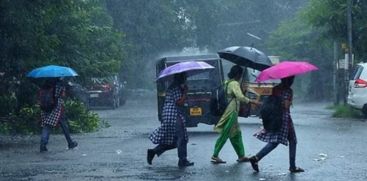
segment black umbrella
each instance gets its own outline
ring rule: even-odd
[[[263,70],[271,66],[272,64],[270,59],[262,52],[253,47],[249,47],[233,46],[234,47],[229,47],[222,50],[218,52],[218,53],[220,57],[227,60],[239,65],[249,67],[258,70]]]

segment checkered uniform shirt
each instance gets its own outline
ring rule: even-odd
[[[298,141],[297,140],[294,127],[289,108],[287,109],[283,109],[283,119],[282,126],[279,132],[272,133],[268,132],[264,129],[263,129],[253,135],[260,140],[265,142],[276,143],[280,143],[284,145],[288,145],[288,140],[292,139],[296,142]],[[282,98],[282,103],[284,106],[284,101],[287,100],[292,101],[293,94],[292,89],[288,88],[289,89],[282,89],[278,86],[274,88],[274,92],[278,91],[281,93],[279,93]]]
[[[64,113],[64,102],[62,98],[65,92],[65,87],[60,84],[56,84],[55,89],[55,99],[57,102],[57,104],[55,108],[49,113],[42,111],[41,114],[41,126],[44,127],[45,125],[56,126],[60,120]]]
[[[153,132],[149,137],[150,140],[155,144],[161,144],[172,145],[176,143],[176,121],[183,121],[184,127],[184,129],[185,139],[188,140],[187,131],[185,125],[185,120],[184,116],[178,107],[176,103],[183,95],[182,92],[179,87],[175,86],[176,87],[170,87],[167,91],[167,93],[163,107],[162,115],[162,119],[161,126],[155,130]]]

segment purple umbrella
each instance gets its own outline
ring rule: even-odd
[[[214,67],[205,62],[201,61],[185,61],[187,62],[183,62],[177,63],[166,68],[161,71],[157,79],[157,80],[161,80],[175,74],[186,72],[188,76],[205,71],[203,70],[213,69]]]

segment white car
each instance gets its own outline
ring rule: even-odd
[[[365,116],[367,116],[367,63],[359,63],[356,67],[351,77],[352,78],[349,82],[348,103],[351,106],[355,108],[360,109]]]

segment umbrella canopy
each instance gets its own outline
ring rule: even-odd
[[[258,76],[256,80],[257,82],[261,82],[272,79],[279,79],[291,76],[293,76],[306,73],[312,71],[317,70],[319,69],[315,66],[307,62],[300,62],[288,61],[284,61],[262,71]]]
[[[54,65],[50,65],[48,66],[40,67],[32,70],[32,71],[27,74],[27,77],[38,78],[50,78],[61,77],[65,77],[78,76],[78,75],[72,68],[61,66]]]
[[[157,79],[158,80],[160,80],[175,74],[186,72],[188,76],[192,75],[196,73],[199,73],[205,70],[211,69],[215,68],[214,67],[205,62],[201,61],[186,61],[188,62],[183,62],[177,63],[166,68],[161,71]]]
[[[249,67],[258,70],[263,70],[271,66],[273,64],[272,63],[268,56],[267,56],[262,52],[256,49],[257,48],[249,47],[233,46],[224,49],[218,52],[219,56],[222,58],[232,62],[239,65]]]

